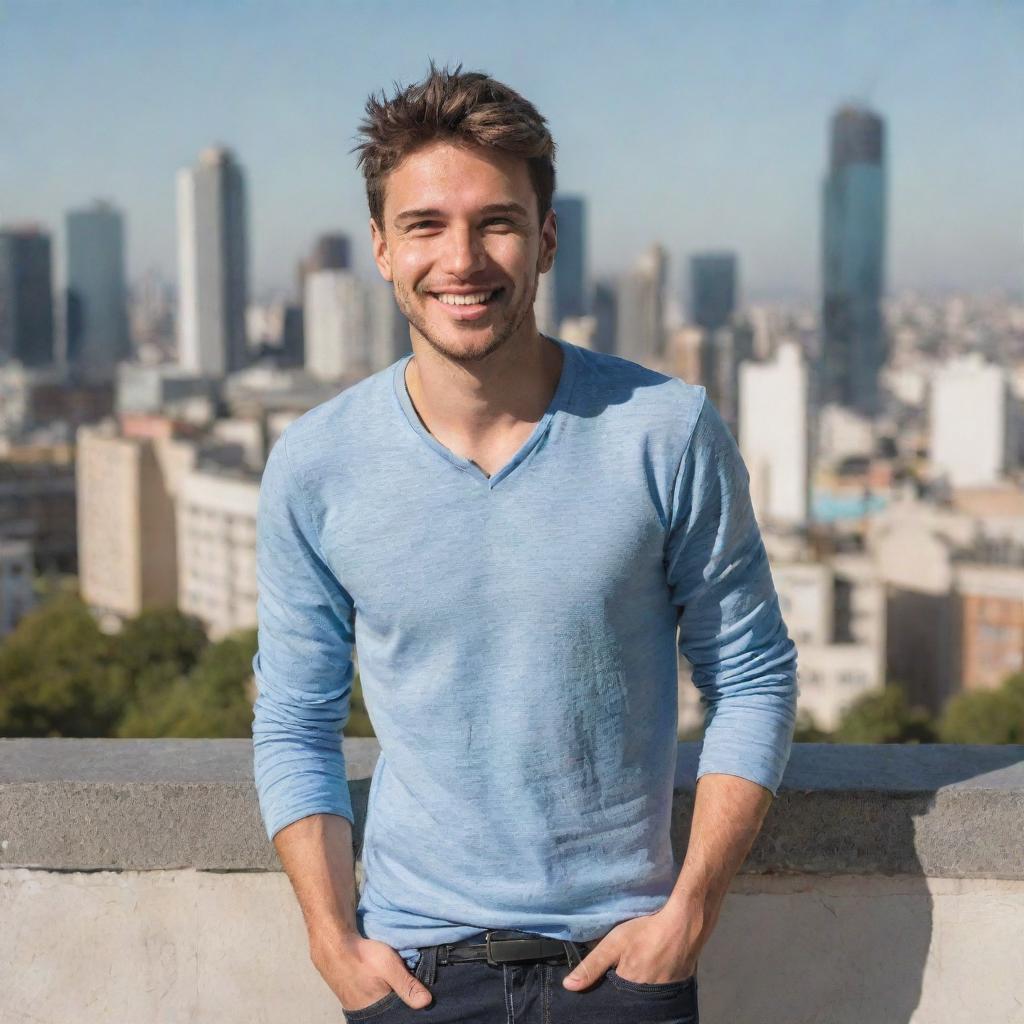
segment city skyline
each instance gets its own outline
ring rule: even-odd
[[[372,277],[363,182],[350,151],[367,93],[421,79],[429,58],[488,71],[523,92],[547,116],[558,146],[559,190],[588,201],[591,278],[626,272],[652,242],[664,244],[670,256],[670,291],[681,293],[689,254],[710,248],[735,251],[742,266],[743,300],[774,293],[814,299],[820,287],[820,181],[828,166],[828,118],[846,101],[866,102],[887,121],[890,149],[890,289],[1020,289],[1024,278],[1024,135],[1020,127],[1024,71],[1013,57],[1024,41],[1024,9],[995,4],[877,5],[737,4],[726,12],[656,3],[628,11],[620,4],[561,4],[552,9],[523,6],[520,26],[509,26],[504,6],[448,3],[440,20],[419,8],[383,3],[368,11],[352,5],[308,3],[287,23],[264,3],[179,8],[157,3],[142,12],[117,4],[116,32],[83,4],[10,4],[5,8],[0,79],[7,95],[32,95],[34,103],[6,111],[14,142],[0,166],[3,223],[37,222],[62,246],[64,213],[102,197],[125,215],[130,279],[152,268],[176,281],[174,178],[203,148],[220,143],[233,149],[250,183],[254,293],[291,290],[296,264],[319,234],[337,230],[351,235],[356,272]],[[564,44],[582,24],[589,29],[585,47]],[[614,92],[607,87],[610,61],[616,68]]]

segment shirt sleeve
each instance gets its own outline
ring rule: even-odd
[[[749,496],[749,475],[733,437],[705,391],[702,405],[685,450],[674,486],[667,543],[667,572],[673,603],[679,607],[679,648],[693,666],[692,677],[705,708],[705,733],[696,776],[720,772],[745,778],[777,793],[791,751],[797,700],[796,649],[783,620],[767,556]]]
[[[353,676],[354,604],[324,559],[303,495],[289,463],[286,429],[271,449],[261,482],[257,518],[258,648],[252,662],[258,692],[252,723],[254,776],[262,818],[269,838],[291,822],[316,813],[333,813],[354,821],[341,737],[348,715]]]

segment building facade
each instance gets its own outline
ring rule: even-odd
[[[871,416],[879,410],[879,375],[887,356],[881,306],[885,277],[886,217],[885,134],[882,118],[865,108],[848,106],[840,109],[831,120],[830,162],[823,189],[823,280],[821,382],[823,401],[837,401]]]
[[[690,318],[693,323],[710,332],[726,326],[736,309],[737,301],[737,259],[735,254],[726,252],[693,254],[690,261]]]
[[[248,239],[245,180],[240,166],[228,149],[213,147],[203,151],[196,166],[179,170],[177,181],[179,280],[178,360],[183,368],[208,376],[221,377],[247,366],[246,310],[248,301]]]
[[[555,297],[555,318],[559,330],[564,319],[582,317],[588,313],[587,300],[586,213],[585,200],[579,196],[556,194],[553,200],[553,207],[556,217],[558,246],[553,270]]]
[[[53,366],[55,360],[51,236],[36,225],[0,229],[0,364],[15,360],[27,367]]]
[[[351,270],[327,270],[312,271],[307,277],[304,311],[306,371],[318,380],[336,380],[346,375],[368,373],[371,365],[369,307],[366,286]]]
[[[123,217],[109,203],[98,201],[89,208],[69,211],[66,216],[66,283],[65,306],[66,358],[70,372],[87,379],[106,380],[113,379],[117,363],[129,359],[131,354],[128,320]]]
[[[782,342],[774,360],[766,363],[745,362],[739,368],[739,445],[750,476],[750,493],[758,520],[763,524],[794,527],[804,526],[809,518],[810,494],[810,437],[808,407],[808,372],[798,345],[793,342]]]
[[[234,473],[197,468],[183,476],[178,503],[178,604],[181,611],[195,616],[203,622],[210,638],[216,640],[238,629],[255,628],[257,624],[256,523],[259,483],[259,474]]]

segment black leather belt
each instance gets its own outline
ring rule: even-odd
[[[472,938],[451,944],[442,944],[438,951],[438,964],[449,964],[474,961],[485,961],[493,966],[508,963],[542,960],[554,960],[558,962],[566,962],[574,966],[596,945],[596,941],[584,942],[557,939],[511,930],[490,930],[485,933],[483,943]]]

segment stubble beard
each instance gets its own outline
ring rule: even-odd
[[[445,340],[430,331],[427,321],[403,284],[397,281],[393,283],[396,303],[402,313],[410,323],[431,346],[434,350],[445,358],[458,363],[471,363],[485,359],[501,347],[518,332],[534,304],[539,285],[539,273],[535,273],[528,298],[516,308],[511,309],[483,350],[469,353],[454,351],[446,345]],[[428,295],[424,301],[432,301]]]

